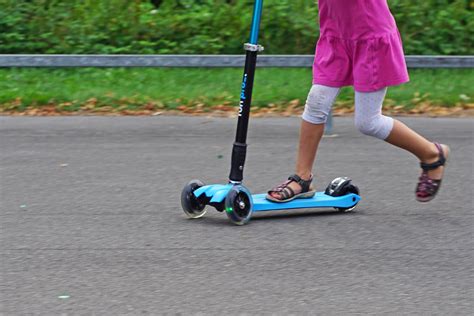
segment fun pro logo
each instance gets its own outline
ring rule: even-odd
[[[247,84],[247,79],[248,75],[246,74],[244,74],[243,81],[241,87],[241,91],[239,107],[239,113],[238,115],[239,117],[242,116],[243,109],[244,103],[244,102],[246,99],[245,91]]]

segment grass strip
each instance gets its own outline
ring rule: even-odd
[[[7,113],[19,112],[44,107],[62,112],[86,111],[109,112],[119,112],[169,110],[189,111],[196,109],[206,112],[216,108],[226,108],[238,106],[242,69],[189,69],[135,68],[131,69],[113,68],[32,69],[22,68],[13,68],[0,70],[0,112]],[[409,112],[418,107],[451,107],[472,108],[474,93],[474,72],[470,69],[414,69],[410,71],[411,83],[390,88],[385,102],[386,106]],[[257,70],[253,101],[253,106],[258,109],[284,109],[289,106],[293,108],[301,108],[311,85],[311,69],[299,69],[263,68]],[[348,87],[343,89],[336,103],[336,107],[350,109],[353,105],[353,89]]]

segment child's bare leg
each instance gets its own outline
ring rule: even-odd
[[[339,88],[328,87],[320,85],[313,85],[307,99],[300,130],[299,146],[296,165],[296,174],[304,180],[309,180],[312,176],[312,170],[316,155],[316,152],[323,134],[327,116],[340,90]],[[288,185],[296,195],[302,192],[301,186],[295,182],[290,182]],[[271,196],[281,201],[282,195],[277,192],[271,192]]]
[[[385,88],[380,90],[372,92],[364,93],[356,91],[355,98],[356,103],[355,122],[358,129],[363,133],[386,141],[389,143],[413,153],[422,163],[434,163],[440,158],[438,149],[434,144],[412,130],[400,121],[385,116],[381,114],[382,105],[387,89]],[[435,169],[427,171],[428,176],[432,179],[438,180],[442,178],[444,166],[441,166]],[[442,145],[443,150],[445,155],[449,154],[449,150],[446,145]]]
[[[439,158],[439,152],[434,144],[415,132],[398,120],[394,120],[393,128],[386,141],[391,144],[406,150],[415,155],[421,162],[428,163],[436,162]],[[442,179],[444,166],[441,166],[436,169],[427,171],[429,177],[433,179]],[[448,151],[447,145],[442,145],[445,155]]]
[[[317,149],[324,132],[324,128],[325,124],[313,124],[306,121],[302,120],[300,131],[299,145],[296,166],[296,174],[304,180],[309,180],[312,175],[312,168],[315,160]],[[301,193],[301,187],[297,182],[292,182],[287,185],[297,194]],[[274,198],[280,199],[281,195],[276,192],[270,193]]]
[[[302,178],[306,180],[310,179],[312,174],[312,170],[315,159],[318,146],[323,135],[324,131],[325,124],[313,124],[306,121],[302,120],[300,131],[299,145],[296,166],[296,173]]]

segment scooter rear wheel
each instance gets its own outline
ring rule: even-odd
[[[183,188],[181,196],[181,204],[183,210],[189,218],[199,218],[205,215],[206,212],[205,207],[207,205],[194,196],[194,191],[205,185],[199,180],[192,180]]]
[[[344,195],[351,194],[351,193],[359,195],[360,191],[359,191],[358,187],[352,184],[350,184],[342,190],[345,192],[341,195]],[[357,203],[352,206],[353,207],[343,208],[339,208],[341,207],[335,208],[335,209],[341,212],[343,212],[347,213],[353,211],[356,207],[358,203]]]
[[[236,185],[229,191],[225,199],[225,210],[228,217],[231,222],[237,225],[243,225],[249,222],[251,218],[253,211],[253,204],[252,197],[249,191],[244,187],[240,185]]]

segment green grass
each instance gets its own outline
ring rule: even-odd
[[[193,105],[201,103],[205,106],[221,104],[238,104],[242,69],[147,69],[143,68],[127,69],[86,69],[0,69],[0,109],[23,110],[27,107],[49,104],[61,105],[61,109],[73,111],[88,103],[96,107],[107,106],[131,110],[137,109],[150,102],[161,108],[173,109],[181,105]],[[472,103],[474,98],[474,73],[472,69],[438,70],[410,70],[411,83],[389,89],[386,103],[393,105],[400,105],[409,108],[427,100],[430,104],[450,107],[462,103]],[[254,92],[254,100],[253,105],[261,107],[272,103],[282,104],[298,98],[303,104],[311,84],[311,69],[266,69],[262,68],[257,70]],[[345,87],[338,99],[339,103],[351,105],[353,98],[353,90]]]

